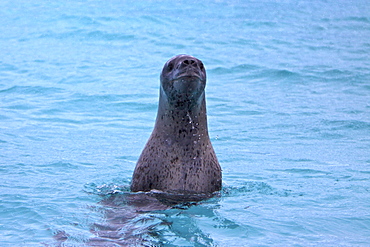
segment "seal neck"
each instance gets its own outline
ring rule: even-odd
[[[177,139],[198,139],[201,137],[208,138],[208,129],[207,122],[206,105],[204,93],[202,94],[197,103],[189,105],[186,107],[179,107],[171,104],[166,100],[166,96],[160,92],[159,104],[155,127],[156,131],[160,131],[166,138]]]

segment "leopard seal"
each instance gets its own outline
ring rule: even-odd
[[[203,63],[195,57],[187,55],[177,55],[166,62],[160,76],[160,90],[158,110],[154,129],[139,158],[134,171],[131,184],[131,191],[136,192],[141,191],[146,192],[154,190],[172,193],[187,194],[209,194],[220,190],[222,185],[222,177],[221,168],[210,140],[208,132],[205,95],[206,73]]]

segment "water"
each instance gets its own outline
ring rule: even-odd
[[[12,1],[2,0],[0,4],[0,238],[1,246],[108,246],[128,245],[167,246],[368,246],[370,241],[370,5],[365,1],[272,1],[93,1]],[[194,55],[203,61],[208,72],[207,99],[210,136],[223,170],[223,190],[218,196],[196,204],[164,209],[130,203],[129,185],[134,166],[154,124],[158,98],[159,74],[163,65],[170,57],[183,53]]]

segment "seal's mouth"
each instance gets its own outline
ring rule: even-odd
[[[180,81],[186,83],[184,82],[193,81],[198,81],[202,82],[204,81],[201,77],[200,75],[193,75],[183,74],[185,75],[181,75],[177,77],[170,81],[172,82],[172,83],[176,81]]]
[[[202,90],[202,83],[203,85],[201,78],[197,76],[182,76],[178,78],[177,78],[174,80],[172,80],[172,84],[174,89],[179,93],[181,93],[192,94]]]
[[[173,77],[174,79],[172,80],[178,80],[184,78],[189,78],[189,79],[193,78],[197,78],[202,81],[203,79],[204,81],[204,76],[202,76],[202,71],[199,70],[195,68],[184,68],[186,69],[181,69],[177,71],[176,72]]]

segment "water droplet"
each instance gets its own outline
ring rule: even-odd
[[[169,138],[165,140],[167,144],[167,145],[171,146],[172,144],[172,140]]]

